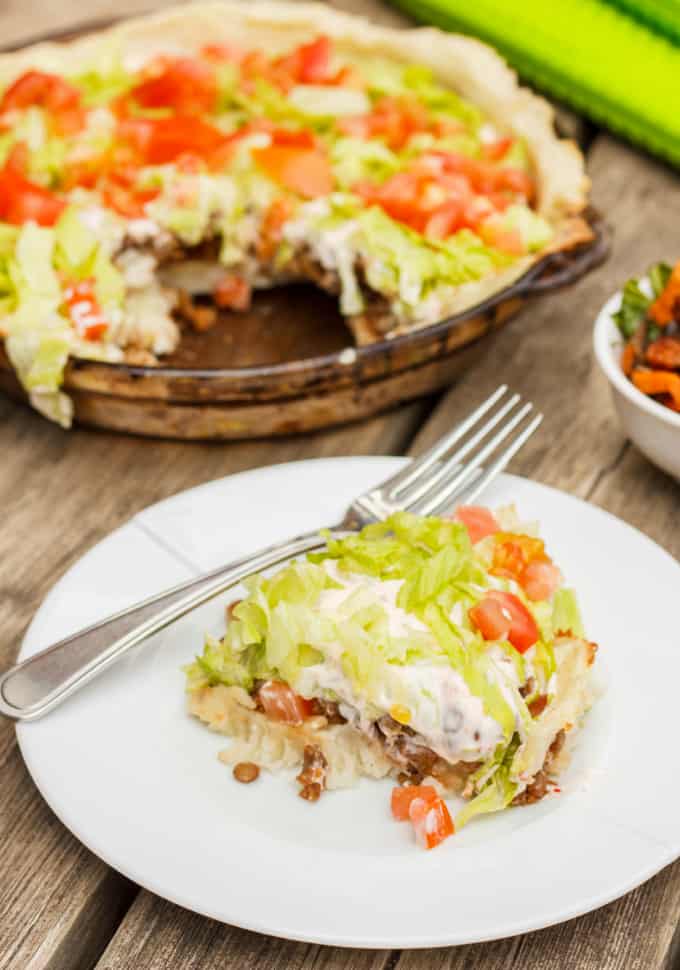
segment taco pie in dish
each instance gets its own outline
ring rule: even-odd
[[[580,214],[586,205],[587,182],[579,149],[554,134],[551,106],[525,89],[495,52],[473,39],[429,29],[390,30],[319,5],[224,2],[186,7],[139,19],[67,44],[42,44],[0,57],[0,327],[7,353],[35,407],[67,426],[72,418],[72,404],[60,389],[68,357],[152,364],[177,346],[183,325],[205,330],[215,322],[218,308],[246,309],[254,290],[300,280],[312,282],[333,295],[357,343],[366,344],[435,323],[507,287],[543,255],[587,241],[592,233]]]
[[[325,790],[349,787],[362,776],[397,779],[391,806],[396,819],[412,821],[419,841],[429,849],[455,830],[445,799],[453,794],[467,800],[454,819],[457,830],[477,815],[537,801],[555,789],[565,740],[575,732],[592,700],[590,672],[597,648],[585,638],[574,592],[567,587],[532,525],[521,525],[513,508],[492,512],[480,507],[460,507],[454,520],[400,513],[357,534],[328,539],[325,550],[285,566],[268,577],[254,576],[247,583],[247,596],[229,608],[226,634],[221,641],[208,636],[203,653],[187,669],[188,712],[234,740],[220,756],[240,781],[253,781],[260,769],[297,769],[301,797],[315,802]]]

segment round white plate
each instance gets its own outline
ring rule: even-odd
[[[675,608],[680,580],[679,564],[644,536],[602,511],[552,489],[506,475],[485,496],[490,506],[516,501],[523,519],[539,518],[550,550],[579,594],[590,637],[600,643],[597,665],[605,690],[588,718],[560,795],[474,822],[433,852],[417,850],[409,827],[389,819],[389,782],[362,782],[357,789],[327,794],[317,805],[302,801],[290,777],[264,776],[253,786],[240,786],[216,757],[225,741],[185,715],[181,666],[202,649],[202,633],[223,631],[224,599],[207,605],[149,642],[46,718],[17,727],[21,750],[36,784],[56,814],[87,847],[135,882],[193,911],[253,930],[301,940],[357,947],[424,947],[480,941],[532,930],[590,911],[630,890],[680,855],[680,777],[677,771],[677,688],[680,666]],[[64,576],[47,597],[29,630],[20,656],[25,657],[63,635],[173,583],[276,540],[336,520],[351,497],[395,471],[402,458],[345,458],[295,463],[248,472],[196,488],[151,507],[95,547]]]

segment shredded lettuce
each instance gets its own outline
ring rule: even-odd
[[[460,284],[481,278],[509,260],[497,251],[485,246],[477,236],[468,230],[461,230],[449,239],[441,243],[428,240],[407,227],[393,220],[380,208],[373,206],[361,211],[357,217],[362,231],[358,245],[364,265],[367,281],[372,288],[389,296],[395,297],[412,312],[437,288]]]
[[[435,80],[433,73],[429,68],[419,65],[408,65],[403,72],[403,81],[407,92],[430,110],[435,116],[455,119],[459,120],[472,130],[476,129],[483,123],[483,117],[481,113],[476,107],[462,99],[449,88],[442,85]]]
[[[567,588],[560,588],[555,592],[553,600],[552,628],[555,635],[560,632],[564,633],[569,632],[579,638],[585,636],[583,624],[577,600],[574,590]]]
[[[371,105],[369,98],[360,90],[340,86],[336,87],[325,85],[296,85],[288,94],[288,101],[306,116],[335,117],[360,115],[370,111]]]
[[[127,93],[136,83],[136,78],[123,67],[119,40],[114,38],[99,45],[97,60],[88,65],[87,69],[78,74],[71,76],[69,80],[81,90],[85,106],[92,107],[107,104],[114,99]]]
[[[671,268],[668,264],[661,262],[652,266],[648,271],[648,276],[652,292],[652,297],[641,288],[639,279],[633,278],[629,279],[624,286],[621,305],[620,309],[612,315],[614,320],[625,339],[630,339],[646,316],[649,307],[655,298],[659,296],[665,287],[671,273]]]
[[[504,229],[517,230],[527,250],[532,252],[542,249],[552,238],[554,233],[550,224],[542,217],[525,205],[516,204],[509,207],[498,219],[498,224]]]
[[[211,682],[243,684],[245,674],[232,666],[236,660],[250,672],[252,650],[256,651],[267,677],[281,676],[294,687],[311,661],[321,662],[339,644],[342,669],[357,695],[374,704],[383,689],[392,697],[399,686],[392,676],[392,666],[426,661],[451,665],[461,676],[509,741],[516,728],[515,708],[522,715],[523,702],[513,685],[502,676],[483,641],[469,623],[462,627],[450,618],[455,602],[463,605],[463,614],[481,595],[486,582],[485,572],[474,553],[465,527],[451,520],[401,513],[341,539],[330,538],[324,551],[287,566],[270,578],[254,577],[248,581],[248,595],[237,607],[224,639],[225,661],[222,666],[205,655],[200,670],[205,677],[209,662]],[[373,580],[401,580],[396,604],[424,624],[424,630],[410,630],[408,637],[391,635],[386,609],[370,586]],[[334,610],[315,608],[322,591],[339,587],[332,577],[359,574],[369,578],[366,584],[346,595]],[[509,690],[517,692],[514,709],[507,699]]]
[[[342,189],[348,189],[361,180],[369,180],[375,183],[383,182],[401,168],[402,164],[398,156],[381,141],[348,137],[336,139],[331,148],[331,160],[336,181]]]
[[[518,784],[510,780],[513,760],[520,744],[520,736],[516,734],[505,748],[501,750],[498,765],[493,772],[490,779],[477,796],[467,803],[455,818],[455,827],[458,831],[472,819],[483,814],[494,813],[507,807],[515,796],[518,790]]]
[[[13,258],[9,263],[9,275],[13,286],[16,307],[4,322],[7,333],[5,344],[8,355],[34,406],[43,413],[65,426],[70,424],[72,409],[70,400],[59,391],[72,342],[72,333],[67,321],[58,312],[61,295],[60,283],[52,263],[54,248],[54,231],[27,222],[18,234]]]

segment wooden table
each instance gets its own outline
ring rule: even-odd
[[[679,257],[680,185],[675,172],[568,114],[565,119],[587,152],[595,204],[611,218],[616,244],[609,263],[571,289],[531,305],[487,346],[486,356],[456,386],[438,398],[421,401],[359,425],[300,438],[237,444],[191,444],[160,442],[77,430],[67,434],[22,407],[0,399],[0,505],[4,511],[0,536],[0,668],[12,663],[24,628],[50,587],[87,549],[142,508],[180,490],[250,467],[308,457],[350,454],[402,454],[419,451],[502,380],[534,400],[548,419],[513,465],[512,470],[563,489],[607,509],[646,532],[675,555],[680,555],[680,487],[649,465],[620,434],[606,386],[590,352],[593,315],[617,284],[659,258]],[[351,951],[290,943],[238,930],[186,912],[132,885],[81,846],[51,813],[32,784],[17,749],[13,725],[0,722],[0,970],[161,970],[245,970],[249,968],[359,970],[540,970],[567,967],[571,970],[678,970],[680,966],[680,861],[618,902],[561,926],[491,944],[413,952]],[[95,0],[47,5],[39,0],[0,0],[3,44],[88,18],[152,8],[150,0]],[[376,0],[344,0],[341,5],[385,22],[405,22]],[[631,765],[631,777],[638,776],[642,766]]]

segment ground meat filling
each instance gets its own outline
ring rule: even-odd
[[[316,698],[311,700],[313,716],[321,716],[325,717],[329,725],[338,725],[346,723],[346,719],[340,712],[338,703],[336,702]]]
[[[320,748],[315,745],[305,745],[303,756],[303,767],[296,779],[301,786],[299,793],[300,797],[308,801],[317,802],[326,786],[325,782],[328,765],[326,758]]]
[[[515,797],[512,802],[512,806],[534,804],[542,799],[549,791],[551,768],[564,745],[566,736],[564,730],[559,730],[548,751],[542,768],[535,776],[527,788]]]
[[[376,722],[377,737],[381,742],[387,755],[401,770],[398,779],[402,784],[419,784],[427,777],[436,778],[448,791],[463,792],[468,776],[480,767],[481,762],[459,762],[452,764],[446,761],[425,745],[421,741],[412,729],[399,723],[386,714]]]

